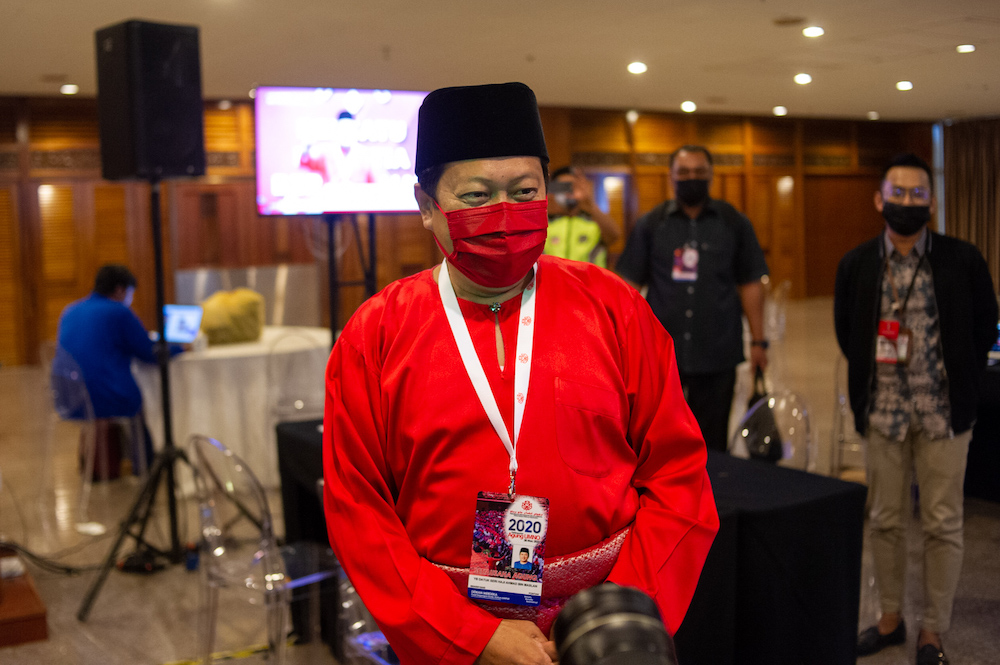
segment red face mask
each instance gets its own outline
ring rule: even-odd
[[[521,203],[501,203],[488,206],[460,209],[443,213],[447,219],[449,232],[455,250],[449,255],[435,236],[435,240],[447,257],[448,263],[476,284],[488,287],[504,287],[513,285],[526,275],[541,254],[546,240],[548,223],[547,199]]]

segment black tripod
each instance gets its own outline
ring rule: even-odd
[[[172,426],[169,374],[168,370],[169,348],[165,340],[164,306],[165,302],[160,199],[160,181],[153,177],[150,181],[150,209],[154,248],[157,322],[159,337],[157,344],[157,353],[161,382],[164,437],[164,449],[157,454],[146,481],[125,520],[121,523],[117,537],[98,574],[84,598],[77,615],[78,621],[86,621],[92,606],[111,569],[115,564],[119,550],[127,537],[134,539],[138,550],[160,558],[165,558],[171,563],[180,563],[184,554],[179,538],[174,466],[177,460],[190,464],[185,453],[174,445]],[[161,480],[165,482],[170,523],[171,550],[165,551],[152,546],[144,537],[146,527],[152,515]]]
[[[336,341],[339,324],[338,320],[340,303],[339,292],[341,286],[365,286],[366,297],[372,297],[376,292],[376,241],[375,218],[373,214],[369,215],[367,224],[368,246],[368,256],[366,262],[359,227],[357,214],[347,215],[327,214],[323,216],[327,229],[327,256],[328,274],[329,322],[331,337],[331,344]],[[346,221],[351,224],[363,275],[363,280],[343,282],[339,280],[334,236],[336,223]]]

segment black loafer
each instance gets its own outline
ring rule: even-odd
[[[931,644],[927,644],[922,647],[918,648],[916,661],[917,665],[949,665],[949,661],[942,650]]]
[[[899,624],[895,630],[888,634],[884,635],[879,632],[877,626],[872,626],[861,632],[858,638],[856,652],[858,656],[864,656],[874,654],[889,646],[904,644],[906,637],[906,633],[905,624],[901,619]]]

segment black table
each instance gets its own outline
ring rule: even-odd
[[[861,558],[866,490],[864,486],[753,461],[744,460],[709,451],[708,469],[720,515],[721,529],[709,555],[689,612],[676,636],[680,665],[767,664],[822,665],[853,664],[858,624]]]
[[[720,516],[721,529],[710,552],[685,621],[675,637],[681,665],[714,665],[767,663],[777,665],[837,665],[855,662],[854,649],[857,635],[865,488],[857,484],[709,452],[708,468]],[[286,538],[326,542],[327,533],[315,482],[322,476],[322,437],[316,421],[278,425],[277,432]]]
[[[969,448],[964,488],[966,496],[1000,502],[1000,364],[988,367],[982,380],[977,418]]]
[[[290,543],[306,541],[328,544],[328,538],[322,504],[317,491],[317,481],[323,476],[322,459],[322,419],[309,421],[282,423],[276,426],[278,459],[285,529],[285,540]]]
[[[317,542],[327,549],[329,545],[321,499],[317,489],[317,482],[322,476],[322,445],[321,420],[283,423],[276,426],[279,469],[281,481],[282,504],[285,526],[285,543],[295,546]],[[339,597],[337,577],[320,582],[320,619],[321,637],[331,648],[336,659],[343,660],[343,647],[339,639],[338,617]],[[308,598],[291,601],[290,609],[294,631],[305,641],[311,640],[309,614],[310,610]],[[290,575],[297,577],[294,571],[289,570]]]

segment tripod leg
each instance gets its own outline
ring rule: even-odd
[[[159,480],[166,464],[173,465],[173,457],[168,460],[167,456],[160,456],[156,461],[152,470],[136,501],[133,505],[126,519],[121,523],[117,537],[97,576],[85,596],[77,615],[78,620],[82,622],[86,621],[94,601],[115,562],[120,548],[125,539],[129,535],[132,525],[141,521],[144,525],[148,518],[155,498]]]

